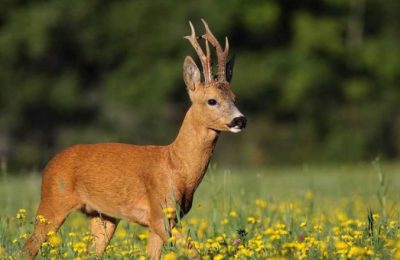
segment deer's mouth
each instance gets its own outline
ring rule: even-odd
[[[241,132],[243,128],[242,128],[238,126],[233,126],[235,127],[229,127],[229,131],[233,133],[237,133]]]

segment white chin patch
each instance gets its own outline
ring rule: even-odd
[[[238,133],[242,131],[242,129],[237,126],[229,128],[229,131],[233,133]]]

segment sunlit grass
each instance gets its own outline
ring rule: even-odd
[[[300,259],[333,258],[400,258],[400,234],[399,230],[400,212],[398,197],[400,189],[400,167],[396,165],[383,165],[381,169],[368,164],[355,166],[308,166],[285,168],[272,168],[265,170],[245,170],[227,171],[211,168],[196,194],[192,210],[179,224],[183,234],[189,234],[191,243],[204,259],[224,259],[231,258],[246,259],[258,259],[279,257]],[[0,186],[1,203],[0,228],[0,258],[17,257],[18,251],[32,230],[35,211],[38,203],[40,184],[38,176],[14,177],[7,176],[2,179]],[[44,258],[73,258],[80,259],[90,258],[93,254],[88,247],[92,239],[89,233],[85,217],[79,213],[73,213],[68,219],[58,233],[50,233],[40,253]],[[148,237],[147,230],[137,225],[122,221],[119,225],[114,237],[107,249],[104,258],[145,258],[145,250]],[[188,243],[171,238],[163,253],[164,259],[173,259],[191,253],[182,245]],[[166,217],[173,210],[165,210]]]

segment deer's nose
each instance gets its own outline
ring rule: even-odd
[[[241,129],[245,128],[247,123],[247,119],[243,116],[238,116],[240,117],[235,117],[230,124],[231,127],[239,127]]]

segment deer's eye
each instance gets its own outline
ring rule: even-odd
[[[210,99],[207,101],[208,105],[213,106],[217,104],[217,101],[214,99]]]

